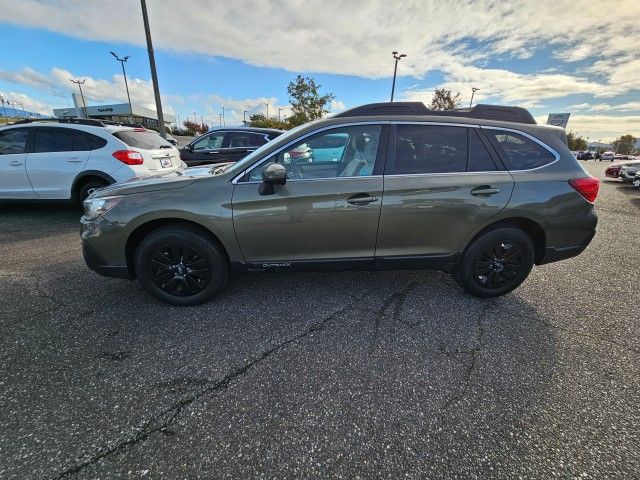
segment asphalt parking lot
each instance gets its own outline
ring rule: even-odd
[[[535,269],[523,286],[505,297],[480,301],[462,292],[447,275],[437,272],[270,274],[235,277],[215,302],[192,308],[169,307],[151,299],[136,283],[99,277],[84,266],[80,251],[77,209],[55,205],[0,205],[0,432],[0,479],[63,478],[117,479],[122,478],[632,478],[640,476],[640,410],[639,279],[640,191],[605,180],[596,206],[601,221],[594,241],[581,257]],[[587,168],[601,179],[606,163],[586,162]]]

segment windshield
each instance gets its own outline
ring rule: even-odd
[[[275,141],[280,145],[286,144],[290,139],[294,138],[299,131],[309,124],[304,124],[298,126],[279,136],[275,139],[263,145],[240,161],[232,165],[230,168],[226,169],[226,172],[240,172],[245,169],[253,163],[255,159],[259,158],[266,149],[272,146]]]

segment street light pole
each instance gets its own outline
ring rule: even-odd
[[[3,96],[1,94],[0,97],[0,101],[2,104],[2,106],[5,118],[7,117],[7,115],[5,105],[5,100]]]
[[[83,109],[84,117],[87,118],[86,104],[82,89],[82,85],[86,82],[86,79],[81,80],[77,79],[70,79],[71,82],[78,85],[83,105]]]
[[[223,126],[226,126],[225,117],[225,107],[222,105],[221,104],[222,110],[222,120]]]
[[[146,0],[141,0],[141,5],[147,45],[154,92],[156,106],[159,126],[159,132],[162,137],[166,139],[166,134],[160,94],[157,75],[153,48],[146,5]]]
[[[127,78],[125,68],[125,64],[130,56],[126,56],[121,59],[114,51],[109,52],[115,57],[117,61],[121,63],[124,79],[127,96],[130,109],[130,120],[133,124],[133,117],[132,106],[128,86]]]
[[[269,117],[269,106],[268,102],[263,103],[265,104],[266,108],[266,118],[268,121]]]
[[[480,89],[476,87],[472,87],[472,94],[469,107],[473,106],[472,105],[473,100],[475,92],[479,90]]]
[[[391,96],[390,102],[393,102],[395,87],[397,71],[398,61],[403,58],[407,56],[406,54],[400,54],[399,55],[397,51],[393,51],[395,52],[392,52],[393,58],[395,59],[395,63],[394,70],[392,87]]]
[[[247,111],[245,109],[243,112],[243,123],[246,128],[247,123],[246,119],[246,115]]]

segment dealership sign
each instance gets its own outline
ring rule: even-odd
[[[550,125],[566,128],[570,114],[571,113],[553,113],[548,116],[547,124]]]

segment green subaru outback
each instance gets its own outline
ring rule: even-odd
[[[568,149],[564,129],[537,125],[530,113],[522,108],[484,105],[451,111],[430,111],[421,102],[366,104],[330,118],[303,125],[264,145],[238,163],[189,168],[169,174],[124,182],[100,189],[85,201],[81,234],[86,265],[102,275],[138,280],[149,293],[166,302],[188,306],[208,301],[222,288],[231,270],[374,269],[439,269],[451,273],[460,285],[474,296],[489,297],[506,294],[524,281],[533,267],[580,254],[594,237],[597,220],[593,205],[599,186],[598,180],[588,175]]]

